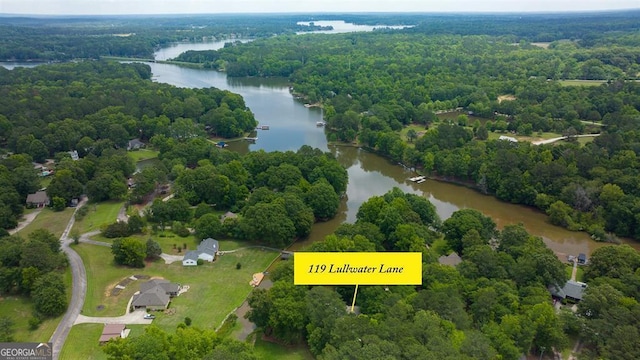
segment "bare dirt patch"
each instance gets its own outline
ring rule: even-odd
[[[510,94],[505,94],[507,95],[499,95],[497,98],[498,103],[500,103],[503,101],[512,101],[516,100],[516,98],[515,96]]]
[[[532,42],[531,45],[539,47],[546,49],[548,49],[550,44],[552,43],[548,42]]]

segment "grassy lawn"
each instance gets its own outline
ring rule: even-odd
[[[74,208],[66,208],[64,211],[56,212],[49,208],[44,208],[31,224],[30,224],[18,232],[21,237],[25,238],[33,231],[43,228],[48,230],[57,237],[60,237],[64,231],[74,211]]]
[[[127,154],[134,162],[151,159],[157,157],[159,153],[160,152],[155,150],[149,149],[138,149],[140,150],[128,151]]]
[[[605,80],[559,80],[558,82],[563,86],[598,86],[602,84],[608,82]]]
[[[249,283],[253,273],[265,270],[277,254],[273,252],[253,249],[243,250],[239,252],[222,256],[213,263],[195,267],[183,267],[180,262],[167,265],[162,261],[147,264],[145,269],[137,269],[115,266],[112,262],[113,257],[108,248],[87,244],[80,244],[75,248],[83,259],[87,273],[87,294],[82,314],[89,316],[118,316],[124,313],[128,300],[139,287],[138,282],[132,282],[117,296],[110,296],[111,289],[121,280],[135,274],[144,274],[153,277],[161,277],[190,287],[188,292],[174,299],[169,307],[176,309],[176,315],[158,314],[155,324],[171,332],[187,315],[193,319],[193,325],[204,328],[217,328],[228,313],[241,304],[252,289]],[[241,270],[235,270],[238,262],[242,265]],[[103,310],[98,310],[98,305],[104,305]]]
[[[102,352],[101,348],[98,343],[101,334],[104,327],[104,324],[80,324],[73,326],[59,356],[60,359],[107,359],[106,354]]]
[[[524,141],[531,142],[541,140],[550,139],[562,136],[561,134],[550,132],[537,133],[537,131],[530,136],[523,136],[515,134],[509,133],[503,133],[489,132],[489,140],[497,140],[501,136],[507,136],[515,138],[520,141]]]
[[[583,282],[584,276],[584,269],[582,266],[578,266],[577,269],[576,275],[576,279],[575,280],[579,282]],[[567,264],[566,269],[567,276],[570,280],[572,273],[573,265],[569,264]]]
[[[115,222],[119,211],[125,202],[121,201],[105,201],[107,202],[91,203],[85,205],[88,209],[88,214],[81,220],[75,222],[74,230],[77,230],[79,234],[81,234],[95,230],[99,230],[101,226]]]
[[[15,341],[22,342],[47,342],[55,330],[63,315],[55,318],[48,319],[42,322],[38,329],[31,331],[29,328],[28,322],[33,313],[33,305],[29,298],[21,296],[8,296],[0,298],[0,314],[7,316],[14,322],[13,328],[15,331],[14,335]],[[69,267],[65,272],[63,278],[65,285],[68,289],[67,296],[69,302],[71,298],[71,272]]]
[[[254,345],[254,351],[258,359],[265,360],[312,360],[314,358],[307,348],[303,345],[293,346],[285,346],[265,341],[261,339],[259,334]]]

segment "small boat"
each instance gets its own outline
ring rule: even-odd
[[[318,121],[316,124],[316,126],[321,127],[325,126],[326,124],[326,123],[322,121]]]
[[[259,126],[260,129],[263,130],[269,130],[269,125],[263,125]]]
[[[426,179],[426,177],[424,176],[419,176],[417,177],[409,178],[410,181],[415,182],[419,182]]]
[[[426,181],[426,179],[422,179],[420,180],[419,180],[415,183],[420,184]]]

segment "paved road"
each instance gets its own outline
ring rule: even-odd
[[[67,255],[72,273],[72,294],[71,301],[66,312],[49,341],[53,343],[53,359],[58,359],[62,348],[71,329],[83,306],[86,293],[87,281],[85,269],[82,259],[69,245],[74,241],[68,237],[69,233],[75,222],[75,212],[87,202],[84,198],[77,206],[73,216],[72,215],[60,239],[62,247],[62,251]]]
[[[543,140],[537,141],[532,142],[533,145],[540,145],[553,143],[557,141],[563,140],[567,138],[567,136],[561,136],[563,137],[558,137],[550,139]],[[582,135],[576,135],[576,137],[596,137],[601,135],[599,134],[586,134]]]
[[[24,220],[20,222],[19,223],[17,227],[8,231],[10,235],[12,235],[18,232],[30,224],[37,216],[42,210],[42,208],[39,208],[33,212],[28,214],[24,216]]]

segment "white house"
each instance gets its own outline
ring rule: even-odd
[[[197,266],[198,255],[198,251],[192,250],[185,253],[185,254],[182,261],[183,266]]]
[[[217,240],[211,238],[207,238],[201,242],[198,246],[196,250],[188,251],[184,256],[182,262],[184,266],[193,266],[197,265],[197,261],[200,259],[204,261],[210,262],[214,261],[219,248],[219,244]]]
[[[516,138],[508,136],[502,135],[499,138],[499,140],[503,140],[511,142],[513,142],[517,143],[519,141]]]

